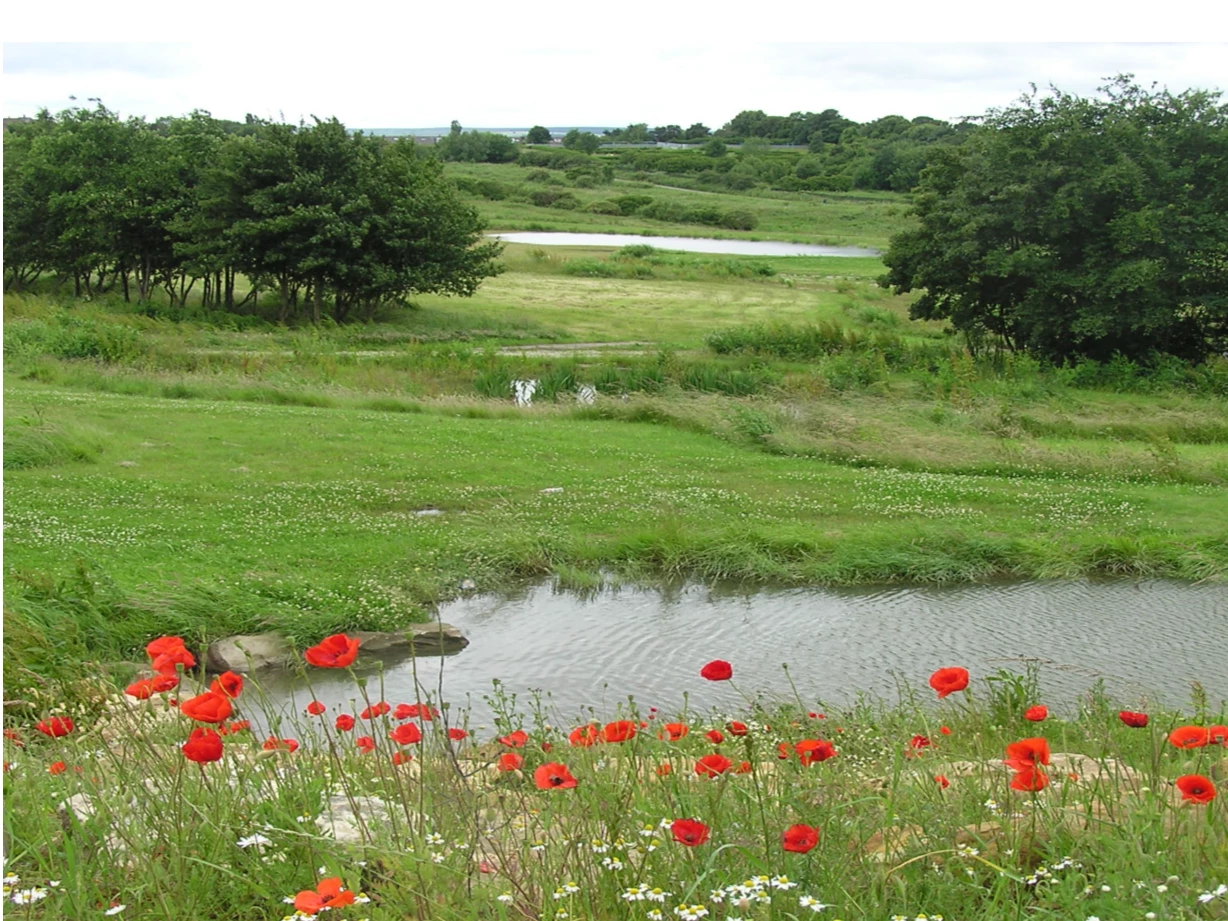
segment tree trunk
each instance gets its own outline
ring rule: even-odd
[[[314,325],[319,325],[323,303],[323,283],[318,279],[313,286],[312,311],[312,321]]]

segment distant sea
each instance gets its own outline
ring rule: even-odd
[[[390,137],[405,136],[426,136],[431,137],[447,135],[450,131],[450,126],[442,127],[410,128],[365,128],[353,129],[370,135]],[[513,137],[520,137],[528,133],[530,127],[481,127],[473,128],[465,126],[464,131],[475,130],[482,132],[503,134]],[[609,126],[598,127],[588,126],[569,126],[551,127],[547,126],[552,136],[561,137],[574,127],[581,131],[589,131],[599,136],[607,130],[614,130]]]

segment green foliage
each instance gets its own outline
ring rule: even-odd
[[[601,145],[601,141],[594,133],[573,128],[564,135],[562,142],[564,148],[582,152],[588,155],[594,154]]]
[[[534,125],[527,133],[525,137],[525,143],[530,144],[550,144],[552,137],[548,129],[539,125]]]
[[[959,148],[938,151],[931,157],[914,207],[921,226],[895,236],[884,260],[890,270],[880,283],[901,292],[925,289],[912,308],[914,318],[949,319],[975,350],[997,347],[1028,351],[1058,363],[1087,357],[1105,363],[1117,353],[1134,362],[1151,362],[1157,353],[1199,361],[1228,349],[1228,266],[1224,248],[1228,233],[1228,108],[1207,92],[1148,92],[1121,77],[1104,89],[1105,98],[1084,99],[1061,92],[987,115],[985,127]]]
[[[520,152],[512,139],[503,134],[487,132],[469,131],[470,132],[453,133],[440,139],[435,149],[438,155],[445,160],[471,162],[505,163],[517,160]]]

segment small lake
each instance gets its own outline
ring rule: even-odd
[[[471,726],[490,724],[490,710],[483,701],[496,677],[524,711],[531,689],[546,690],[564,723],[591,706],[599,718],[611,716],[630,693],[642,711],[653,705],[668,713],[679,709],[689,693],[691,709],[736,708],[746,694],[761,692],[774,699],[792,699],[789,676],[808,706],[851,703],[860,691],[894,701],[901,680],[932,700],[926,679],[936,668],[962,664],[977,679],[1003,668],[1022,673],[1027,659],[1040,660],[1041,700],[1057,714],[1072,713],[1080,697],[1099,679],[1123,708],[1140,708],[1157,701],[1176,707],[1189,706],[1191,680],[1200,681],[1215,707],[1228,697],[1228,586],[1157,581],[1078,581],[936,587],[769,590],[741,593],[690,585],[674,588],[605,590],[588,599],[539,585],[512,596],[472,596],[441,606],[440,619],[464,629],[472,644],[456,656],[417,659],[417,679],[433,697],[471,708]],[[383,697],[393,703],[415,700],[413,663],[389,660],[385,665]],[[311,670],[316,697],[331,705],[344,705],[356,695],[351,679],[342,672]],[[260,682],[275,701],[295,695],[298,710],[311,698],[287,678],[261,675]],[[713,658],[729,659],[734,667],[734,682],[710,683],[698,677],[699,667]],[[372,701],[380,695],[377,671],[366,669]]]
[[[878,250],[855,247],[839,247],[771,241],[660,236],[645,236],[629,234],[555,232],[508,232],[491,235],[505,242],[539,246],[567,246],[620,247],[632,245],[649,245],[656,249],[701,253],[758,256],[807,256],[874,257],[881,255]]]

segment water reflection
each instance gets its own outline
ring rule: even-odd
[[[797,256],[875,257],[881,254],[877,250],[857,247],[827,246],[770,241],[659,236],[645,236],[628,234],[556,232],[507,232],[492,235],[505,242],[541,246],[576,246],[619,247],[631,245],[648,245],[658,249],[700,253],[763,256]]]

